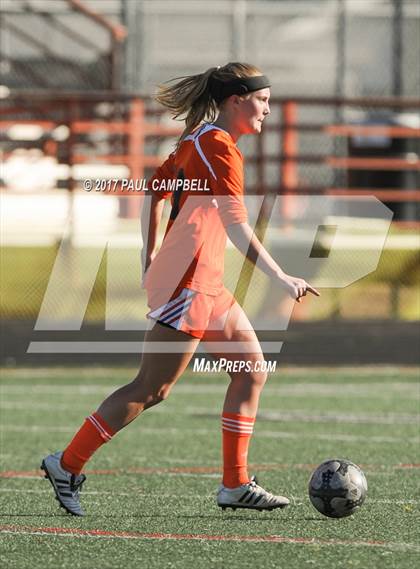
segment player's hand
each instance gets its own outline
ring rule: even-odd
[[[296,302],[300,303],[305,295],[306,296],[308,292],[316,296],[320,297],[320,292],[308,283],[303,279],[295,277],[288,275],[283,275],[281,278],[282,285]]]

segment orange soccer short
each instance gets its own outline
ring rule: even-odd
[[[161,324],[184,332],[196,338],[202,339],[207,329],[216,329],[220,324],[215,322],[236,302],[233,295],[224,287],[219,295],[213,296],[195,291],[187,288],[179,288],[172,294],[167,290],[157,289],[148,291],[148,304],[151,310],[146,316]]]

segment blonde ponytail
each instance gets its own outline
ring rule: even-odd
[[[185,129],[180,138],[179,143],[205,120],[212,122],[216,119],[219,106],[211,95],[210,82],[212,77],[222,82],[234,79],[261,75],[261,71],[257,67],[244,63],[233,62],[221,67],[213,67],[201,74],[175,78],[168,82],[180,80],[171,86],[161,84],[155,99],[169,110],[175,119],[185,120]]]

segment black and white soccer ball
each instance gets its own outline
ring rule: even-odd
[[[366,497],[367,491],[367,482],[364,474],[360,468],[355,464],[348,460],[342,459],[330,459],[325,461],[316,468],[311,477],[309,483],[309,496],[312,504],[319,512],[326,516],[334,518],[340,518],[352,515],[356,511],[361,507]]]

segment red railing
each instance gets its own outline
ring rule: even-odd
[[[156,117],[163,113],[151,105],[150,99],[136,95],[112,93],[39,93],[13,93],[4,101],[0,114],[0,127],[7,144],[12,144],[7,138],[7,129],[17,124],[35,125],[43,129],[45,134],[42,145],[44,152],[50,155],[55,154],[68,165],[92,163],[123,164],[129,168],[131,179],[141,179],[145,177],[147,169],[153,169],[162,162],[162,156],[144,153],[147,140],[152,138],[162,140],[178,136],[183,127],[158,124]],[[414,153],[402,157],[382,156],[368,157],[328,154],[302,154],[299,148],[300,135],[306,133],[317,133],[333,139],[361,136],[385,136],[391,138],[420,139],[420,129],[382,124],[367,125],[347,124],[332,124],[327,122],[307,123],[299,122],[299,111],[301,107],[328,107],[334,110],[355,107],[373,107],[391,111],[408,109],[417,112],[420,107],[420,99],[348,99],[303,97],[291,99],[274,98],[270,102],[272,108],[280,107],[280,121],[274,124],[272,120],[264,124],[262,135],[256,138],[255,151],[246,161],[255,166],[257,182],[255,187],[246,189],[254,193],[272,192],[282,194],[318,193],[332,195],[372,195],[389,202],[420,201],[420,188],[414,187],[400,189],[377,188],[309,185],[302,182],[299,175],[299,166],[303,164],[315,164],[337,171],[367,170],[378,171],[420,171],[420,157]],[[102,155],[90,152],[81,152],[78,148],[80,140],[98,131],[103,131],[111,142],[109,151]],[[95,105],[106,102],[119,106],[107,119],[93,118]],[[266,165],[270,161],[279,164],[278,183],[273,187],[267,182]],[[56,127],[64,124],[68,127],[69,137],[59,144],[48,136]],[[279,136],[273,152],[265,153],[264,137],[274,132]],[[141,197],[133,195],[126,216],[133,217],[138,216]],[[71,192],[79,186],[78,180],[71,177],[67,180],[67,187]],[[10,154],[10,150],[3,155],[6,160]]]

